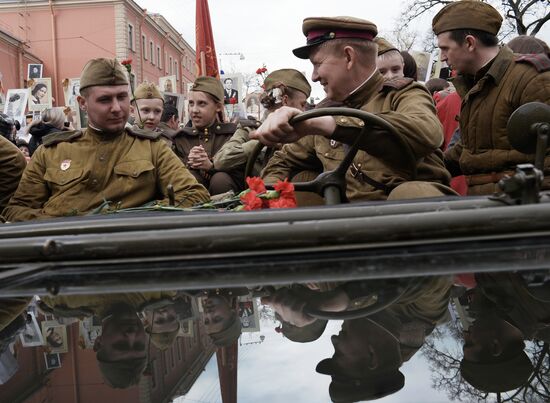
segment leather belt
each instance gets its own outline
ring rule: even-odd
[[[384,184],[373,179],[363,172],[357,167],[355,163],[351,163],[349,170],[352,176],[353,177],[368,184],[376,189],[381,190],[387,195],[391,192],[392,188],[389,187]]]
[[[503,171],[501,172],[494,172],[483,174],[467,175],[465,176],[468,186],[483,185],[493,183],[497,183],[505,176],[513,176],[515,173],[515,171]]]

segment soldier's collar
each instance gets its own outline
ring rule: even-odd
[[[513,52],[507,47],[502,47],[496,57],[491,60],[476,73],[474,79],[476,83],[485,75],[492,77],[496,85],[498,85],[504,76],[509,66],[513,61]]]
[[[344,104],[349,107],[354,108],[359,108],[370,100],[370,98],[376,95],[382,87],[384,81],[383,76],[376,69],[369,77],[344,100]]]

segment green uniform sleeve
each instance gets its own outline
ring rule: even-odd
[[[383,111],[376,114],[394,126],[397,131],[411,148],[416,159],[420,159],[434,152],[443,143],[443,135],[442,126],[437,117],[433,102],[428,92],[420,87],[408,87],[385,98],[384,105],[380,105]],[[362,137],[359,148],[378,158],[391,159],[398,161],[402,157],[402,153],[390,152],[390,150],[398,150],[402,148],[397,140],[384,130],[372,128]],[[344,143],[351,144],[362,129],[362,122],[358,119],[334,116],[337,127],[331,138]],[[394,159],[391,154],[397,154]]]
[[[446,168],[450,172],[453,177],[458,176],[463,174],[461,170],[459,161],[463,148],[462,141],[459,141],[445,151],[444,156],[444,160]]]
[[[159,193],[163,195],[164,199],[158,201],[163,204],[168,205],[169,201],[167,193],[167,188],[170,183],[174,189],[176,205],[180,207],[190,207],[198,203],[206,202],[210,200],[210,196],[206,188],[197,182],[194,176],[188,170],[181,161],[167,145],[163,140],[153,143],[156,148],[156,158],[157,182]]]
[[[42,146],[37,149],[25,170],[16,192],[15,193],[4,210],[3,214],[6,219],[13,222],[30,220],[38,218],[48,218],[43,212],[43,207],[50,197],[50,190],[44,178],[46,167],[45,169],[44,154],[45,148]]]
[[[26,165],[26,161],[19,149],[8,140],[2,136],[0,136],[0,213],[5,208],[9,200],[15,192],[17,188]]]
[[[6,298],[0,300],[0,331],[4,329],[7,326],[20,315],[24,312],[30,302],[32,298],[24,297],[19,297],[17,298]]]
[[[251,129],[240,127],[233,135],[221,148],[214,156],[213,160],[214,166],[217,171],[229,171],[234,170],[246,165],[249,157],[252,153],[258,141],[256,140],[250,140],[249,134]]]
[[[316,155],[314,145],[314,136],[305,136],[297,142],[284,145],[281,150],[276,151],[263,170],[261,175],[266,183],[274,183],[278,180],[282,181],[286,178],[291,179],[293,175],[301,171],[307,170],[316,171],[320,171],[320,162]]]

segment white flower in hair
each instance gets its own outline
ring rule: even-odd
[[[272,91],[272,95],[274,99],[275,97],[275,103],[278,104],[282,103],[282,90],[279,88],[273,88]]]

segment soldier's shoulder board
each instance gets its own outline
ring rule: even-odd
[[[213,126],[213,127],[216,134],[232,134],[236,131],[237,127],[237,124],[233,123],[219,123]]]
[[[538,72],[543,72],[550,71],[550,59],[547,55],[543,54],[518,54],[514,56],[517,63],[526,63],[530,64],[535,67]]]
[[[127,133],[135,137],[152,140],[156,140],[160,138],[161,134],[161,132],[159,131],[155,131],[143,128],[140,128],[136,126],[132,126],[131,128],[126,128]]]
[[[239,126],[243,128],[257,129],[261,124],[261,122],[257,120],[253,119],[240,119],[238,125]]]
[[[55,132],[47,135],[43,137],[43,144],[46,148],[57,144],[63,142],[71,141],[82,136],[82,131],[78,130],[72,131],[65,131]]]
[[[386,91],[394,89],[395,90],[400,90],[404,88],[410,84],[414,81],[412,78],[404,77],[400,78],[395,78],[390,80],[383,83],[383,90],[387,90]]]

